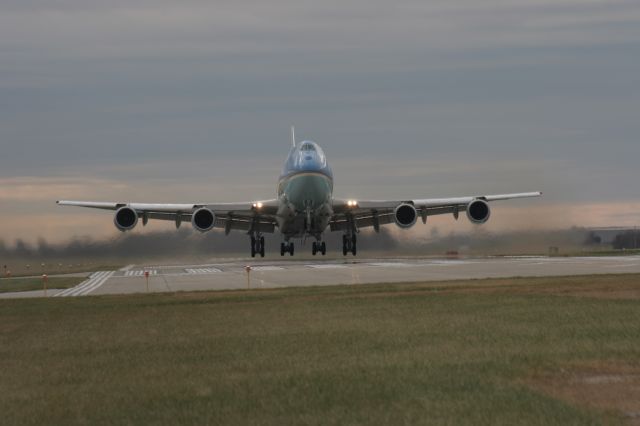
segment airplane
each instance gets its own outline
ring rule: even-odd
[[[226,236],[233,230],[244,231],[250,236],[250,251],[252,257],[265,255],[265,243],[264,234],[279,231],[283,238],[280,248],[280,255],[294,255],[294,239],[313,239],[312,254],[326,254],[326,244],[322,237],[325,231],[342,232],[342,253],[357,255],[357,235],[361,229],[371,227],[378,233],[380,226],[393,223],[404,229],[413,228],[419,217],[425,225],[429,216],[451,214],[457,220],[461,212],[466,212],[467,219],[476,225],[488,222],[491,212],[488,202],[541,196],[542,192],[534,192],[494,195],[484,195],[449,198],[381,200],[357,200],[337,199],[333,197],[333,174],[322,148],[315,142],[307,140],[296,143],[295,130],[291,127],[292,145],[277,185],[277,198],[259,201],[232,203],[157,204],[112,202],[56,201],[60,206],[75,206],[115,211],[114,222],[116,228],[123,232],[134,229],[140,220],[145,226],[150,219],[173,221],[178,229],[184,221],[190,221],[193,228],[204,233],[216,228],[224,229]]]

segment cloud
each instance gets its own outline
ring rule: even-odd
[[[83,177],[82,179],[74,178],[28,177],[16,177],[12,178],[0,178],[0,202],[29,202],[40,201],[55,202],[63,193],[66,197],[79,198],[83,198],[90,197],[96,193],[96,188],[100,188],[98,191],[105,193],[123,191],[126,186],[125,183],[112,181],[103,179],[95,179]]]
[[[33,83],[58,81],[70,84],[92,84],[97,76],[111,78],[124,69],[128,76],[198,75],[208,62],[215,64],[215,72],[230,75],[286,75],[293,77],[302,73],[370,73],[438,67],[449,61],[455,52],[473,57],[472,49],[519,49],[537,47],[553,48],[635,43],[639,36],[640,6],[633,0],[587,1],[558,0],[498,1],[403,1],[391,3],[383,1],[270,2],[250,1],[212,3],[203,1],[168,2],[164,1],[108,2],[75,0],[71,1],[4,1],[0,7],[0,48],[4,54],[16,59],[12,67],[4,67],[7,72],[18,66],[25,82],[24,70],[29,71]],[[38,72],[33,66],[47,64],[47,72]],[[86,72],[73,72],[79,67]]]
[[[295,123],[301,136],[316,140],[325,148],[336,173],[336,196],[360,198],[408,198],[544,190],[545,198],[531,205],[537,221],[548,216],[579,222],[631,221],[639,194],[637,172],[640,97],[633,89],[640,84],[640,6],[636,0],[574,0],[346,1],[307,2],[271,1],[188,1],[6,0],[0,6],[0,211],[2,231],[13,237],[21,232],[33,239],[39,232],[59,238],[77,233],[110,233],[110,219],[104,228],[86,217],[103,218],[98,212],[71,213],[52,204],[57,198],[70,198],[169,202],[249,200],[271,196],[288,144],[288,125]],[[600,207],[610,202],[624,217]],[[535,210],[534,205],[548,207],[553,214]],[[590,207],[597,213],[580,213]]]

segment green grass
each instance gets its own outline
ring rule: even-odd
[[[537,392],[522,383],[535,371],[552,371],[581,362],[610,361],[635,364],[640,357],[640,300],[576,296],[573,291],[593,289],[595,296],[619,285],[638,289],[638,275],[576,278],[502,280],[396,285],[377,285],[236,292],[167,294],[0,301],[0,410],[3,424],[274,424],[588,424],[617,423],[622,419],[616,414],[576,406]]]
[[[13,278],[11,279],[0,279],[0,293],[29,291],[34,290],[43,290],[43,282],[41,278]],[[64,289],[73,287],[87,279],[83,277],[49,277],[47,283],[47,289]]]
[[[60,267],[58,263],[49,263],[43,268],[38,265],[26,268],[24,261],[14,262],[7,262],[7,270],[11,272],[11,277],[29,277],[40,276],[44,273],[50,275],[89,273],[97,271],[118,270],[124,265],[113,263],[99,264],[101,263],[75,264],[70,265],[64,264]],[[0,273],[2,274],[2,278],[6,278],[6,271],[2,270]]]

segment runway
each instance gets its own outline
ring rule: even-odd
[[[625,273],[640,273],[640,256],[606,257],[499,257],[452,259],[369,259],[264,261],[253,259],[238,259],[218,260],[205,264],[173,265],[132,265],[117,271],[96,271],[84,282],[73,288],[65,290],[49,290],[49,296],[62,297],[72,297],[93,295],[141,293],[147,291],[147,279],[144,272],[149,272],[148,292],[164,292],[269,288],[326,285],[432,281],[491,278],[556,276]],[[42,296],[41,292],[24,292],[0,294],[2,298]],[[249,281],[246,270],[247,266],[251,267]]]

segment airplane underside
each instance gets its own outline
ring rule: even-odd
[[[287,254],[293,256],[295,249],[293,239],[300,239],[304,242],[307,238],[315,240],[311,243],[313,255],[319,254],[326,255],[326,242],[321,239],[326,230],[333,215],[332,203],[332,180],[326,176],[316,173],[300,173],[282,180],[279,185],[280,189],[279,207],[276,216],[277,225],[284,241],[280,245],[280,256]],[[249,231],[251,239],[251,254],[253,258],[258,254],[263,258],[265,253],[264,238],[260,233]],[[355,232],[348,231],[343,237],[343,254],[351,253],[355,255],[357,250]]]
[[[280,252],[281,256],[288,254],[293,256],[295,251],[294,239],[299,239],[304,242],[308,239],[313,239],[311,246],[313,255],[319,254],[326,255],[326,242],[322,239],[324,232],[328,229],[330,220],[332,215],[330,204],[324,204],[315,209],[308,208],[303,211],[288,210],[285,208],[278,214],[277,219],[279,230],[284,240],[280,246]],[[249,231],[251,242],[251,254],[253,258],[257,255],[264,257],[265,249],[264,236],[258,232]],[[356,254],[356,241],[355,232],[349,232],[343,235],[343,254],[346,255],[349,253]]]

